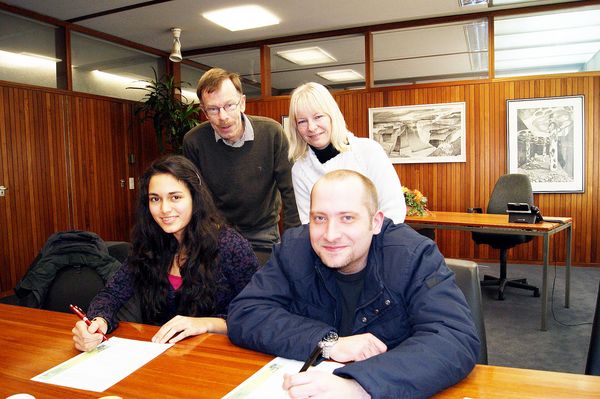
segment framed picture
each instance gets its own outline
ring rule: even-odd
[[[560,97],[518,100],[507,100],[508,162],[509,173],[522,173],[529,176],[534,192],[584,192],[584,121],[583,96]]]
[[[393,163],[426,163],[449,162],[466,162],[466,108],[464,102],[418,105],[375,108],[369,109],[369,137],[378,142],[384,149]]]

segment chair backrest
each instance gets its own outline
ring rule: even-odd
[[[478,361],[479,364],[488,364],[487,344],[484,319],[478,268],[477,263],[471,261],[447,258],[446,261],[447,266],[455,273],[455,279],[458,286],[464,295],[471,311],[473,319],[477,329],[481,345]]]
[[[85,312],[94,296],[104,287],[104,282],[101,276],[93,269],[86,266],[75,265],[71,266],[67,266],[58,271],[55,278],[50,285],[41,308],[48,310],[69,313],[69,304],[75,304],[82,308]]]
[[[500,177],[496,183],[490,197],[487,209],[487,213],[498,214],[502,214],[506,213],[508,202],[527,203],[533,206],[533,195],[531,183],[528,176],[523,174],[507,174]]]
[[[128,242],[122,241],[105,241],[109,254],[123,264],[129,254],[132,245]]]
[[[591,375],[600,376],[600,280],[599,284],[595,312],[593,322],[588,353],[585,374]]]

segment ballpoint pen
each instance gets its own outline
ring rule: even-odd
[[[91,321],[89,319],[82,310],[82,309],[75,305],[70,304],[69,307],[71,311],[75,314],[89,326],[91,325]],[[102,339],[103,342],[108,340],[108,339],[104,333],[99,329],[95,332],[101,334],[103,338]]]
[[[300,372],[302,372],[306,371],[309,367],[313,365],[321,354],[322,352],[322,348],[320,344],[321,343],[318,343],[300,370]]]

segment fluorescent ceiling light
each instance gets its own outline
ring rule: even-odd
[[[472,6],[480,5],[484,4],[487,5],[488,1],[489,0],[459,0],[459,4],[461,7]]]
[[[548,68],[543,67],[536,70],[526,69],[521,71],[517,70],[506,69],[502,70],[496,69],[495,77],[514,77],[521,76],[542,75],[551,73],[553,74],[572,73],[581,72],[580,68],[576,67],[552,68],[548,67]]]
[[[600,52],[600,40],[599,42],[585,43],[579,43],[575,44],[537,47],[518,49],[498,50],[495,54],[495,60],[500,61],[522,59],[538,58],[545,57],[560,56],[564,58],[566,64],[573,64],[572,56],[586,55],[589,61],[596,53]]]
[[[272,13],[261,6],[253,5],[234,7],[208,12],[202,14],[203,17],[231,31],[238,31],[279,24],[280,20]]]
[[[122,75],[110,73],[98,70],[92,70],[92,74],[98,78],[115,82],[116,83],[133,85],[134,86],[144,87],[148,84],[143,80],[147,78],[141,77],[130,77]]]
[[[302,48],[298,49],[277,51],[277,55],[293,63],[300,65],[311,65],[329,63],[335,62],[338,60],[320,48],[321,47],[314,47]]]
[[[590,58],[588,54],[584,54],[582,55],[572,55],[567,58],[563,56],[559,56],[541,57],[525,59],[516,59],[496,61],[495,65],[497,69],[518,69],[538,67],[549,67],[566,65],[571,64],[585,64]]]
[[[358,80],[362,80],[365,78],[361,74],[351,69],[345,69],[343,70],[333,70],[329,71],[317,72],[317,75],[327,80],[334,82],[342,82]]]
[[[186,103],[199,103],[199,100],[195,91],[183,89],[181,91],[182,96],[184,96],[186,100]]]
[[[535,0],[492,0],[492,5],[495,6],[510,4],[523,3],[533,2]]]
[[[19,54],[0,50],[0,63],[7,66],[11,67],[34,68],[56,68],[56,63],[62,61],[59,59],[53,58],[30,53],[21,53]]]

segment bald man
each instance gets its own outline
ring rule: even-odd
[[[322,350],[322,357],[347,364],[330,373],[314,370],[286,376],[284,386],[291,398],[426,398],[464,378],[474,366],[479,352],[479,340],[466,302],[436,245],[404,224],[394,224],[379,210],[376,190],[369,179],[354,171],[338,170],[324,175],[311,190],[310,223],[286,232],[281,245],[275,246],[273,256],[230,305],[227,322],[230,339],[237,345],[287,358],[306,360],[317,344]]]

